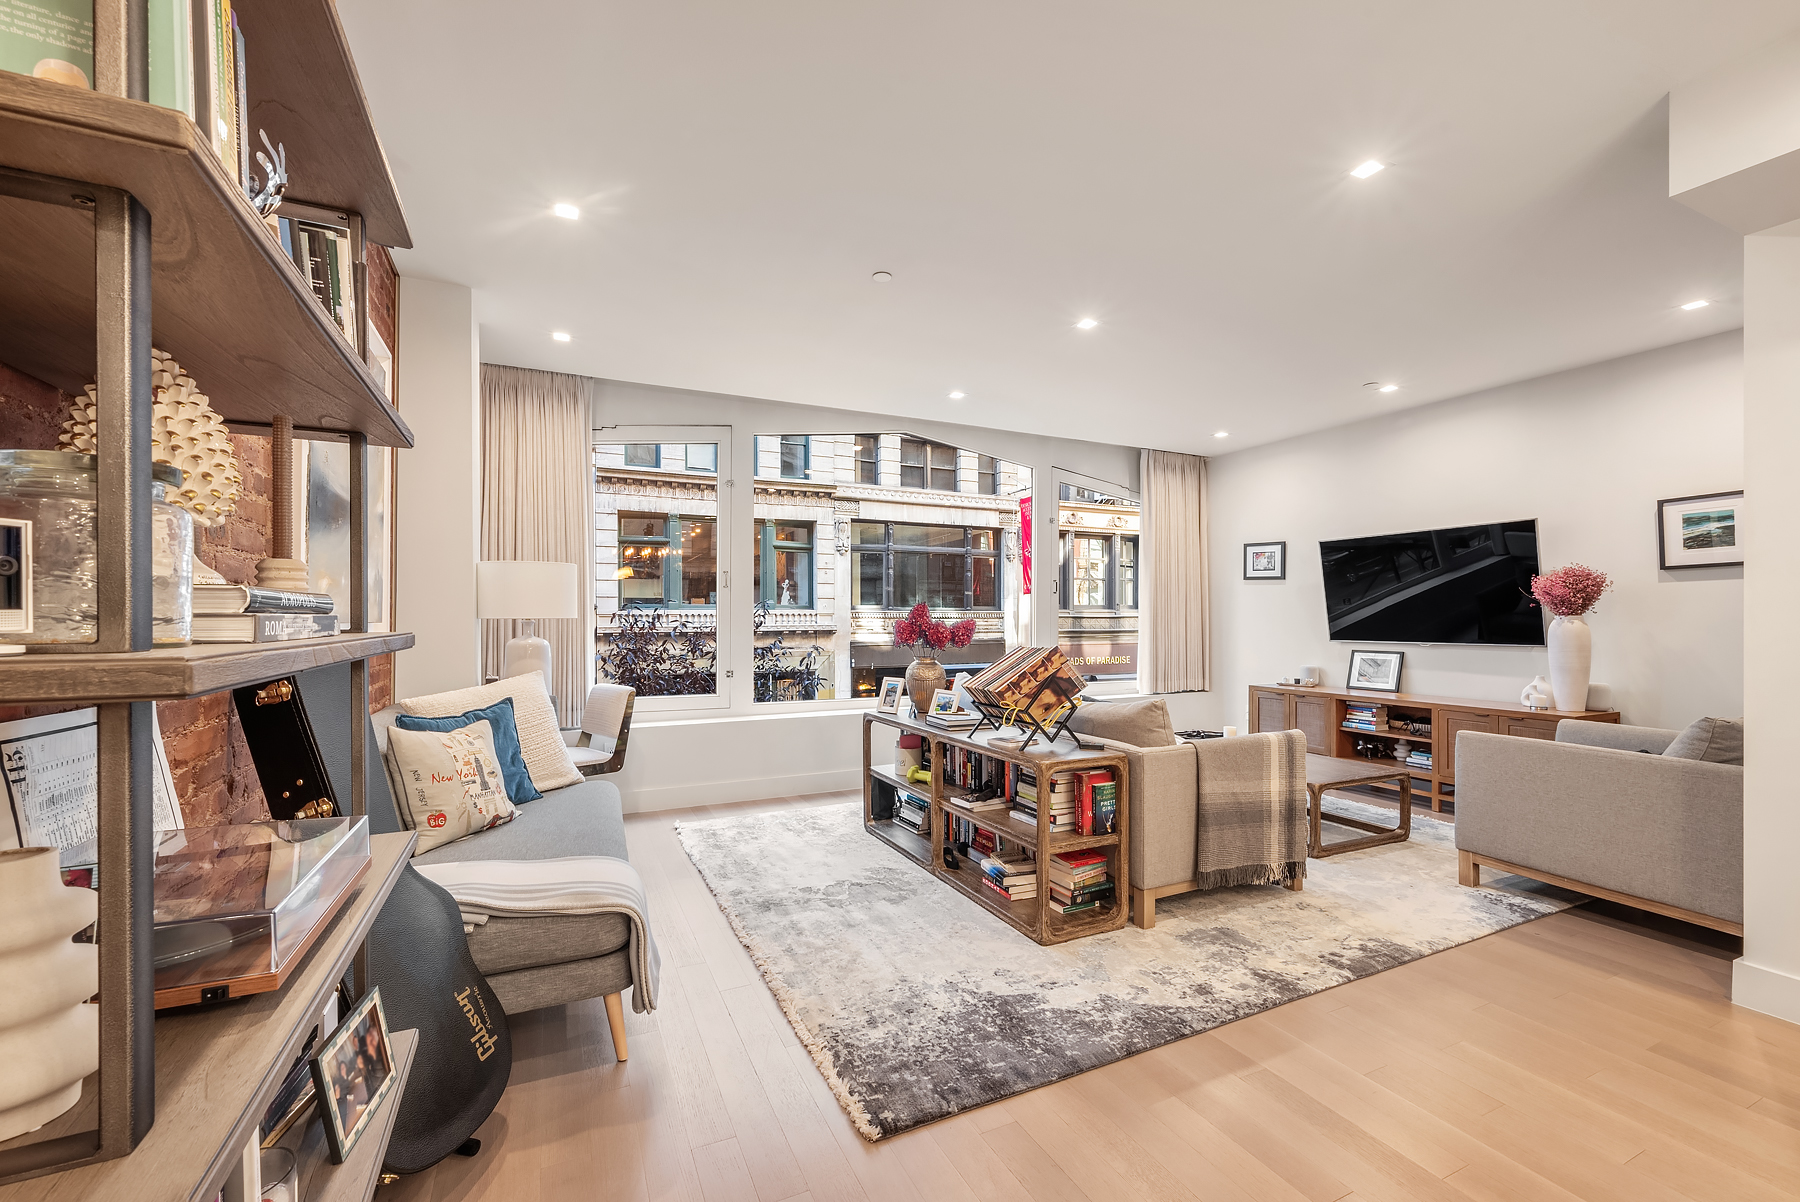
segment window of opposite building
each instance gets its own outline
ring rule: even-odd
[[[859,484],[875,485],[879,483],[879,437],[874,435],[860,435],[855,437],[856,453],[856,479]]]
[[[901,439],[901,487],[957,492],[957,452],[956,448],[914,439]]]
[[[772,607],[811,608],[814,604],[813,542],[814,528],[812,523],[764,519],[757,519],[756,524],[755,567],[759,602]]]
[[[625,607],[714,606],[717,602],[717,543],[715,518],[669,514],[619,512],[619,568],[617,572],[620,605]]]
[[[972,527],[860,522],[853,524],[852,604],[861,607],[906,608],[922,601],[935,609],[990,609],[999,607],[998,530]]]
[[[803,480],[809,478],[810,456],[810,438],[806,436],[783,435],[780,439],[780,476],[785,479],[796,479]]]
[[[660,444],[652,443],[623,443],[623,461],[626,466],[656,468],[660,467]]]
[[[710,443],[702,444],[687,444],[685,458],[686,470],[693,472],[706,472],[717,473],[717,445]]]
[[[1061,594],[1065,600],[1062,609],[1136,610],[1137,604],[1138,540],[1136,536],[1073,533],[1065,532],[1061,540]]]

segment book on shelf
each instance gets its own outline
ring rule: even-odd
[[[994,880],[983,875],[982,882],[983,886],[1006,901],[1010,902],[1035,899],[1037,895],[1036,885],[1021,886],[1016,889],[1011,889],[994,881]]]
[[[353,341],[355,336],[354,283],[354,259],[349,229],[277,213],[266,218],[266,224],[307,282],[317,300],[344,334]]]
[[[1053,899],[1065,905],[1091,901],[1100,901],[1112,895],[1115,887],[1110,878],[1071,888],[1053,881],[1048,885],[1048,892]]]
[[[330,613],[246,613],[235,615],[202,615],[193,618],[191,636],[194,643],[263,643],[301,640],[333,636],[338,632],[338,616]]]
[[[1078,830],[1082,836],[1095,835],[1095,802],[1098,790],[1114,781],[1113,770],[1109,768],[1080,770],[1074,774],[1079,787],[1079,809]],[[1098,833],[1111,833],[1109,829]]]
[[[293,592],[243,585],[219,585],[194,585],[192,589],[192,613],[196,616],[214,616],[261,613],[331,613],[335,605],[330,594]]]

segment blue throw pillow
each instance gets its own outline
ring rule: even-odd
[[[395,725],[403,729],[417,731],[449,731],[483,720],[490,722],[494,744],[509,799],[516,805],[543,797],[531,778],[523,757],[511,698],[507,697],[486,708],[468,711],[457,717],[433,718],[401,714],[395,718]]]

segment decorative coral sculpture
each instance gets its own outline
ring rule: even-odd
[[[235,510],[243,480],[226,427],[193,380],[169,354],[152,349],[152,461],[170,464],[187,473],[184,485],[165,499],[191,513],[196,526],[216,526]],[[89,384],[83,397],[74,400],[58,441],[59,450],[97,454],[97,388]]]

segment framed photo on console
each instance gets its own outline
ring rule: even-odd
[[[1659,570],[1722,566],[1740,566],[1744,563],[1739,526],[1745,495],[1740,491],[1667,499],[1658,501]]]
[[[320,1048],[311,1068],[331,1161],[342,1164],[362,1135],[368,1130],[379,1107],[395,1085],[396,1075],[378,986],[368,992]]]
[[[904,694],[904,677],[883,678],[878,696],[877,713],[898,714],[901,700]]]
[[[1346,689],[1391,692],[1398,691],[1404,655],[1401,651],[1354,650],[1351,654]]]
[[[1285,580],[1285,541],[1244,544],[1243,578],[1247,580],[1263,579]]]

